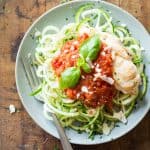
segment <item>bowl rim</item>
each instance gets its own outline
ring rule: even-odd
[[[46,15],[54,10],[64,6],[66,6],[70,4],[75,4],[77,2],[83,2],[83,1],[87,2],[91,2],[95,3],[98,2],[103,3],[120,11],[121,11],[131,18],[135,22],[142,28],[145,33],[143,33],[149,35],[148,31],[145,28],[141,22],[135,18],[135,17],[125,10],[118,6],[109,2],[101,0],[73,0],[75,1],[71,1],[61,4],[60,4],[48,10],[41,15],[36,19],[35,20],[32,24],[33,25],[30,25],[26,31],[24,36],[19,46],[16,58],[15,71],[15,75],[16,85],[19,97],[20,97],[21,102],[23,105],[26,111],[29,115],[39,127],[47,133],[54,137],[58,139],[60,139],[59,136],[51,132],[51,133],[49,132],[33,117],[31,112],[27,111],[28,110],[26,104],[24,103],[24,99],[20,91],[18,77],[18,67],[19,58],[23,43],[27,36],[30,32],[31,30],[36,24],[39,21]],[[132,126],[127,130],[118,136],[112,139],[104,141],[100,141],[94,142],[94,140],[93,139],[93,143],[89,143],[75,142],[71,140],[69,141],[73,144],[86,145],[94,145],[106,143],[113,141],[125,135],[135,128],[142,120],[146,115],[150,109],[150,106],[143,114],[143,115],[138,121],[137,123]]]

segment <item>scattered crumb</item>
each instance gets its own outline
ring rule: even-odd
[[[9,105],[9,110],[10,114],[17,112],[16,111],[16,109],[14,105],[12,104]]]

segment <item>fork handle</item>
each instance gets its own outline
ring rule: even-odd
[[[68,138],[67,137],[63,128],[62,127],[62,126],[57,118],[57,117],[53,112],[51,115],[53,119],[55,125],[57,129],[58,133],[60,137],[61,145],[62,143],[63,150],[73,150],[73,149],[70,143],[69,142]]]

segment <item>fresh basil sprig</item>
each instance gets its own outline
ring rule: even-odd
[[[60,87],[61,89],[72,88],[78,83],[81,75],[80,68],[74,67],[70,67],[68,68],[61,73],[61,76],[59,81]]]
[[[77,66],[78,65],[79,67],[83,67],[82,68],[86,73],[90,73],[91,72],[91,68],[89,64],[87,63],[90,61],[92,61],[96,59],[98,55],[100,49],[101,43],[101,42],[98,35],[95,35],[91,37],[82,44],[79,49],[80,57],[78,60]]]
[[[79,51],[80,56],[77,62],[77,67],[70,67],[65,70],[61,74],[61,76],[59,80],[59,84],[61,89],[72,88],[76,86],[79,81],[81,74],[80,68],[82,68],[84,72],[89,73],[91,72],[91,68],[89,64],[87,63],[90,61],[92,61],[96,59],[98,55],[100,49],[101,43],[101,42],[98,35],[94,35],[87,40],[80,46]]]
[[[100,49],[101,43],[101,42],[98,35],[95,35],[89,38],[89,39],[84,42],[83,43],[80,47],[79,50],[80,55],[82,55],[85,60],[92,61],[96,59]]]
[[[89,73],[91,72],[91,68],[87,62],[85,60],[81,54],[79,58],[78,57],[77,65],[80,69],[80,66],[82,68],[84,72]]]

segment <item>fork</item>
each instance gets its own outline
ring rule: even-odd
[[[35,67],[30,64],[33,62],[30,58],[25,59],[25,57],[22,57],[21,59],[25,73],[27,79],[32,90],[36,88],[41,82],[39,78],[37,76],[35,71]],[[55,125],[60,138],[61,143],[64,150],[73,150],[71,144],[70,144],[68,139],[62,126],[59,121],[57,117],[54,113],[51,113],[51,115],[53,119],[53,121]],[[34,96],[34,98],[40,100],[37,96]]]

